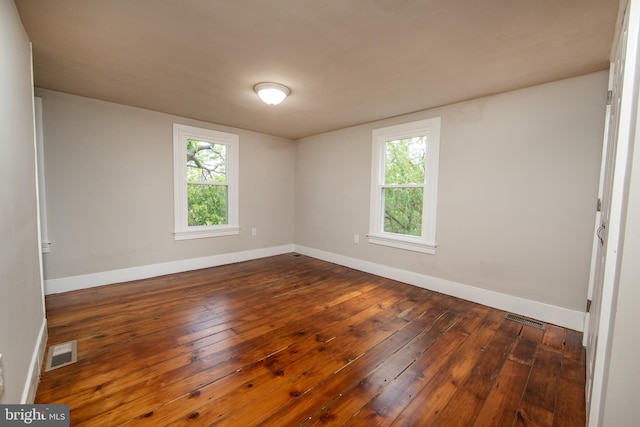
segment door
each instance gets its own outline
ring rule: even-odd
[[[595,355],[598,342],[599,330],[599,324],[607,319],[607,313],[602,317],[602,302],[606,253],[608,241],[608,226],[610,222],[613,173],[617,143],[617,138],[619,119],[621,74],[624,64],[623,59],[618,59],[611,64],[610,73],[609,97],[610,103],[607,108],[606,130],[604,142],[598,203],[598,212],[596,212],[596,226],[594,238],[594,247],[592,263],[592,273],[593,277],[589,297],[591,301],[588,316],[588,324],[586,328],[587,369],[586,396],[588,408],[591,400],[595,359]]]
[[[637,57],[640,21],[640,0],[630,0],[624,10],[622,22],[616,33],[617,42],[612,52],[611,79],[610,77],[611,101],[608,111],[607,126],[601,176],[601,206],[599,216],[599,224],[596,231],[593,261],[593,278],[591,311],[587,331],[587,380],[586,391],[588,426],[597,426],[601,415],[600,410],[606,391],[610,338],[610,328],[615,315],[612,311],[615,302],[618,279],[619,251],[621,238],[624,232],[621,228],[624,209],[628,195],[628,161],[632,143],[631,138],[637,107],[634,102],[634,88],[638,80],[636,75],[638,56]],[[623,1],[621,7],[625,6]]]

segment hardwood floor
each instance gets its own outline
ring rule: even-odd
[[[310,426],[429,426],[585,426],[585,353],[581,345],[581,333],[550,325],[543,331],[505,319],[501,311],[311,258],[282,255],[242,263],[55,295],[46,297],[50,345],[78,339],[78,362],[43,374],[35,402],[70,404],[72,425],[103,426],[129,425]]]

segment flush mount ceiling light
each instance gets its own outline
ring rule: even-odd
[[[263,83],[259,83],[254,86],[254,89],[260,97],[264,102],[270,105],[276,105],[282,102],[290,93],[290,89],[283,85],[275,83],[265,82]]]

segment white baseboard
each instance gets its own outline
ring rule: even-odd
[[[293,244],[264,248],[240,252],[188,259],[163,263],[121,269],[89,274],[53,279],[44,280],[45,294],[52,294],[135,280],[188,271],[245,261],[292,252],[294,248]]]
[[[62,278],[45,280],[45,294],[51,294],[146,278],[251,260],[295,251],[313,257],[438,292],[557,325],[583,332],[585,313],[569,309],[443,279],[391,267],[298,245],[291,244],[280,246],[226,254],[169,262]]]
[[[31,360],[28,374],[25,383],[21,400],[21,404],[31,404],[34,402],[40,377],[41,368],[45,355],[47,344],[48,335],[47,328],[47,321],[44,317]]]
[[[552,324],[583,332],[585,313],[569,309],[476,287],[426,275],[399,269],[345,256],[319,250],[295,244],[295,251],[302,254],[362,271],[413,285],[502,310],[518,314]]]

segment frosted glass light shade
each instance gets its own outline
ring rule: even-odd
[[[262,101],[270,105],[276,105],[282,102],[290,93],[290,89],[283,85],[275,83],[260,83],[255,85],[254,89],[258,94]]]

